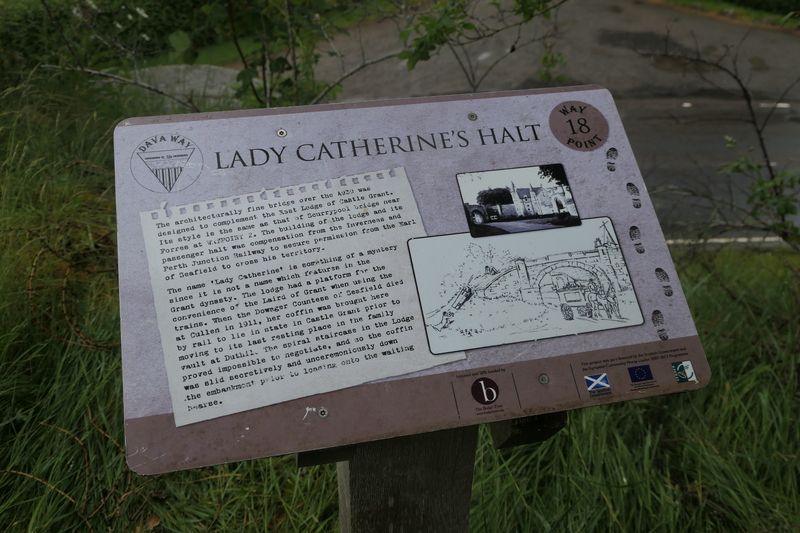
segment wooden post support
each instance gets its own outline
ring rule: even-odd
[[[342,533],[423,531],[452,532],[467,532],[475,454],[479,426],[471,426],[297,454],[297,466],[302,467],[337,462],[340,521]],[[540,442],[548,439],[567,424],[567,412],[556,412],[519,419],[496,422],[489,424],[495,448],[504,448]]]
[[[489,427],[494,447],[498,449],[504,449],[522,445],[526,445],[545,441],[566,426],[567,420],[567,412],[554,412],[533,416],[490,423]]]
[[[337,463],[340,519],[342,533],[431,531],[442,532],[467,532],[475,454],[479,426],[472,426],[355,445],[350,460]]]

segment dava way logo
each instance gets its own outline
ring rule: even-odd
[[[201,173],[203,166],[203,157],[200,150],[193,141],[181,135],[172,133],[148,137],[137,146],[131,158],[131,172],[138,183],[145,188],[154,192],[167,193],[180,191],[187,188],[194,183]]]

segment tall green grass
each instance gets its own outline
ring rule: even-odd
[[[745,22],[753,22],[793,30],[800,28],[799,14],[796,3],[791,0],[666,0],[667,3]]]
[[[534,450],[517,449],[505,456],[490,449],[486,442],[479,451],[471,526],[478,531],[591,531],[601,530],[658,531],[796,531],[800,526],[800,442],[798,372],[800,341],[799,257],[780,252],[739,251],[707,252],[677,259],[683,283],[714,374],[711,384],[702,391],[589,409],[571,413],[568,428]]]
[[[46,77],[35,75],[23,85],[0,94],[0,439],[0,530],[202,531],[206,530],[329,531],[337,529],[337,496],[333,466],[297,470],[291,457],[257,460],[153,477],[133,475],[125,465],[118,330],[111,131],[124,116],[161,112],[160,102],[70,76]],[[698,392],[572,412],[567,428],[545,443],[498,453],[482,432],[476,463],[471,521],[473,531],[791,531],[800,529],[798,395],[798,347],[800,343],[800,259],[786,252],[706,251],[679,259],[679,270],[715,375],[710,386]]]

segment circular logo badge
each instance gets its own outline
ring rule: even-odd
[[[131,157],[130,166],[132,174],[137,182],[143,187],[153,192],[164,193],[176,192],[186,189],[196,181],[203,169],[203,156],[198,146],[192,141],[186,137],[175,133],[155,135],[147,138],[137,145]]]
[[[609,132],[608,122],[600,111],[590,104],[579,101],[568,101],[560,104],[552,110],[549,119],[549,126],[556,139],[569,148],[579,151],[592,151],[602,146],[607,140]]]
[[[480,404],[487,405],[494,403],[499,398],[499,387],[494,381],[488,378],[480,378],[473,383],[471,387],[471,393],[474,399]]]

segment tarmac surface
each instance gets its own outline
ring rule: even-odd
[[[554,70],[566,80],[555,84],[597,84],[606,87],[618,98],[629,98],[726,96],[732,85],[719,76],[704,70],[708,81],[686,70],[682,61],[651,57],[665,51],[676,54],[700,54],[705,58],[713,58],[740,44],[738,63],[741,74],[758,98],[774,98],[800,74],[800,34],[749,26],[655,3],[638,0],[568,0],[559,9],[556,17],[557,35],[554,40],[555,50],[564,56],[564,64]],[[344,82],[340,102],[470,92],[470,87],[458,63],[447,49],[409,72],[403,61],[391,59],[364,69]],[[541,46],[520,47],[497,65],[479,87],[480,91],[523,89],[543,86],[536,73],[540,69]],[[361,61],[362,43],[366,60],[376,59],[398,49],[399,43],[393,23],[387,22],[369,24],[345,38],[336,39],[336,47],[345,57],[345,71]],[[514,32],[507,32],[476,44],[470,54],[476,73],[480,74],[509,49],[515,38]],[[343,69],[339,58],[323,55],[317,74],[322,79],[335,79]],[[541,34],[550,22],[535,20],[524,27],[522,41]],[[724,84],[717,88],[708,82]]]
[[[569,0],[558,10],[555,50],[563,55],[565,62],[554,71],[563,80],[549,85],[598,84],[612,91],[665,234],[674,237],[694,234],[697,228],[725,218],[734,223],[741,219],[740,210],[747,203],[747,179],[720,175],[718,168],[746,152],[756,157],[757,139],[744,102],[733,81],[706,68],[698,73],[679,60],[653,56],[663,52],[715,59],[728,52],[731,57],[738,51],[736,66],[754,96],[759,121],[781,100],[764,132],[773,168],[800,168],[800,83],[785,95],[783,91],[800,77],[800,33],[751,26],[657,3],[632,0]],[[403,62],[394,58],[369,67],[344,81],[340,102],[470,92],[470,86],[453,55],[446,51],[408,71]],[[517,50],[497,64],[478,89],[482,92],[547,86],[537,78],[542,48],[534,45]],[[370,60],[391,52],[397,46],[389,22],[363,28],[360,37]],[[504,33],[477,45],[470,55],[479,74],[507,51],[515,35]],[[320,77],[333,80],[343,67],[336,58],[326,58],[319,67]],[[357,62],[360,55],[357,38],[336,44],[341,53]],[[543,24],[535,21],[524,28],[528,35],[542,34]],[[725,135],[737,140],[737,149],[726,148]],[[715,198],[716,208],[706,200],[706,195]]]
[[[532,220],[520,220],[518,221],[494,222],[484,224],[485,226],[499,230],[506,233],[510,233],[540,230],[551,229],[557,227],[550,224],[537,222]]]
[[[800,168],[800,83],[786,91],[800,76],[800,33],[753,26],[664,5],[660,2],[635,0],[568,0],[551,22],[534,21],[523,27],[522,41],[542,34],[544,27],[555,21],[557,32],[552,42],[565,61],[554,70],[560,81],[543,84],[539,75],[542,47],[535,44],[507,53],[514,40],[513,32],[502,33],[467,50],[478,77],[505,54],[476,90],[482,92],[559,85],[596,84],[609,88],[615,99],[665,233],[672,237],[691,236],[696,228],[724,218],[737,221],[748,196],[746,179],[720,175],[719,167],[746,153],[757,157],[757,139],[746,107],[734,82],[708,68],[701,71],[687,69],[685,61],[654,56],[662,51],[714,59],[727,52],[729,59],[735,56],[738,72],[752,92],[758,121],[773,111],[764,135],[774,169]],[[410,71],[397,57],[370,65],[344,81],[337,101],[358,101],[471,92],[471,87],[454,56],[447,49]],[[323,53],[317,72],[318,79],[334,80],[364,59],[370,61],[390,54],[400,48],[396,28],[389,21],[368,24],[333,42],[345,60]],[[193,72],[181,72],[181,82],[166,76],[165,83],[188,93],[216,98],[229,96],[237,71],[212,67],[208,67],[212,83]],[[725,136],[737,139],[736,149],[726,148]],[[165,72],[149,80],[158,85]],[[714,197],[716,209],[703,197]]]
[[[519,219],[513,220],[487,221],[481,224],[470,224],[470,232],[475,237],[507,234],[512,233],[544,230],[580,224],[579,218],[570,218],[568,222],[563,221],[559,221],[557,217],[536,217],[538,218]]]

